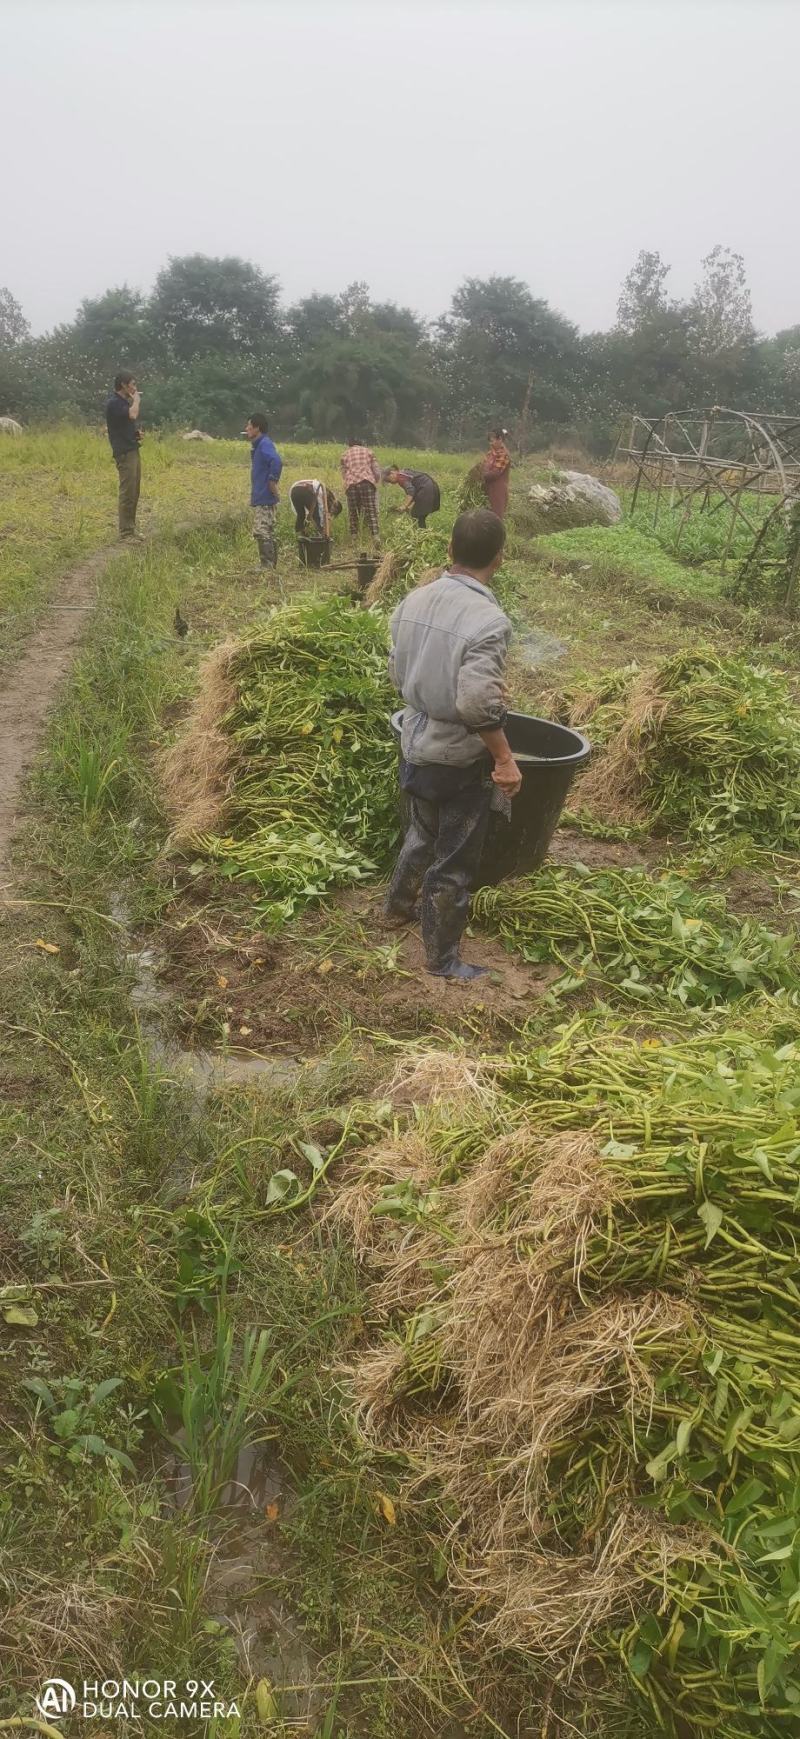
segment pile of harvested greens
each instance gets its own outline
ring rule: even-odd
[[[343,1182],[329,1215],[351,1234],[368,1282],[373,1333],[349,1377],[361,1432],[400,1468],[400,1502],[427,1495],[437,1508],[448,1578],[492,1651],[520,1650],[549,1675],[565,1731],[585,1731],[578,1713],[585,1703],[597,1715],[622,1660],[644,1732],[738,1739],[780,1739],[800,1718],[800,1023],[780,998],[762,1003],[748,1030],[704,1024],[693,1035],[641,1037],[612,1022],[576,1019],[547,1047],[475,1064],[441,1053],[418,1054],[402,1085],[414,1117],[366,1152]],[[608,1733],[623,1730],[628,1703],[608,1708]]]
[[[754,920],[741,920],[728,912],[722,896],[700,893],[675,873],[654,877],[642,869],[590,871],[578,863],[569,869],[545,866],[534,875],[477,892],[473,913],[528,961],[556,961],[564,967],[561,989],[573,989],[591,980],[627,998],[676,1000],[688,1007],[728,1001],[746,991],[796,982],[797,963],[791,938],[776,935]]]
[[[707,840],[739,831],[770,849],[800,848],[800,714],[784,678],[737,655],[721,657],[711,649],[680,652],[652,671],[624,673],[629,680],[616,689],[605,680],[594,738],[605,737],[606,747],[580,788],[580,801],[591,806],[596,795],[604,808],[643,809],[665,826]],[[611,714],[617,708],[616,729]]]
[[[278,924],[330,887],[356,881],[386,861],[397,837],[396,749],[388,725],[395,697],[388,679],[386,625],[382,617],[354,609],[341,599],[314,600],[279,609],[259,636],[225,651],[225,694],[230,702],[217,724],[227,750],[227,793],[220,818],[225,830],[195,832],[191,842],[214,859],[226,875],[253,880],[266,894],[262,917],[267,924]]]

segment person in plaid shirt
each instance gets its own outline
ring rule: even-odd
[[[372,451],[364,445],[351,439],[341,459],[341,468],[348,506],[350,533],[354,537],[358,534],[360,521],[366,520],[374,539],[378,540],[379,532],[377,497],[377,486],[381,479],[381,470]]]

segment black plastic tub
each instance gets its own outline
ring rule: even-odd
[[[297,540],[299,557],[302,564],[309,568],[319,568],[330,563],[331,541],[329,537],[309,537],[299,536]]]
[[[357,565],[357,586],[360,593],[365,592],[373,581],[379,565],[379,558],[371,558],[363,553],[358,556]]]
[[[481,864],[479,885],[494,885],[504,879],[533,871],[544,861],[573,780],[589,759],[592,747],[580,732],[556,723],[517,713],[509,713],[505,730],[522,775],[522,788],[511,803],[511,818],[507,821],[502,814],[492,811]],[[393,714],[391,722],[399,752],[402,710]]]

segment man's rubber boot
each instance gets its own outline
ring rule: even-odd
[[[275,568],[277,564],[277,548],[273,538],[266,536],[259,536],[256,540],[258,546],[261,566]]]
[[[471,965],[461,960],[459,956],[455,956],[437,966],[428,965],[427,970],[429,975],[462,982],[469,982],[487,975],[491,969],[484,967]]]

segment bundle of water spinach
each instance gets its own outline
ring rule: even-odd
[[[568,869],[547,866],[531,876],[477,892],[473,913],[528,961],[558,961],[565,969],[557,989],[575,989],[588,979],[601,980],[619,996],[638,999],[667,998],[689,1007],[728,1001],[748,991],[789,986],[797,980],[798,964],[792,939],[774,933],[752,919],[741,920],[729,912],[723,897],[698,891],[673,872],[656,877],[641,869],[591,871],[579,863]]]
[[[267,924],[277,925],[329,888],[357,881],[386,862],[397,839],[396,754],[389,725],[393,696],[387,673],[387,630],[383,615],[354,610],[348,602],[337,598],[299,603],[277,611],[260,635],[241,644],[228,665],[237,698],[220,725],[232,743],[234,758],[226,836],[206,835],[197,841],[229,876],[255,881],[266,895],[262,916]]]

